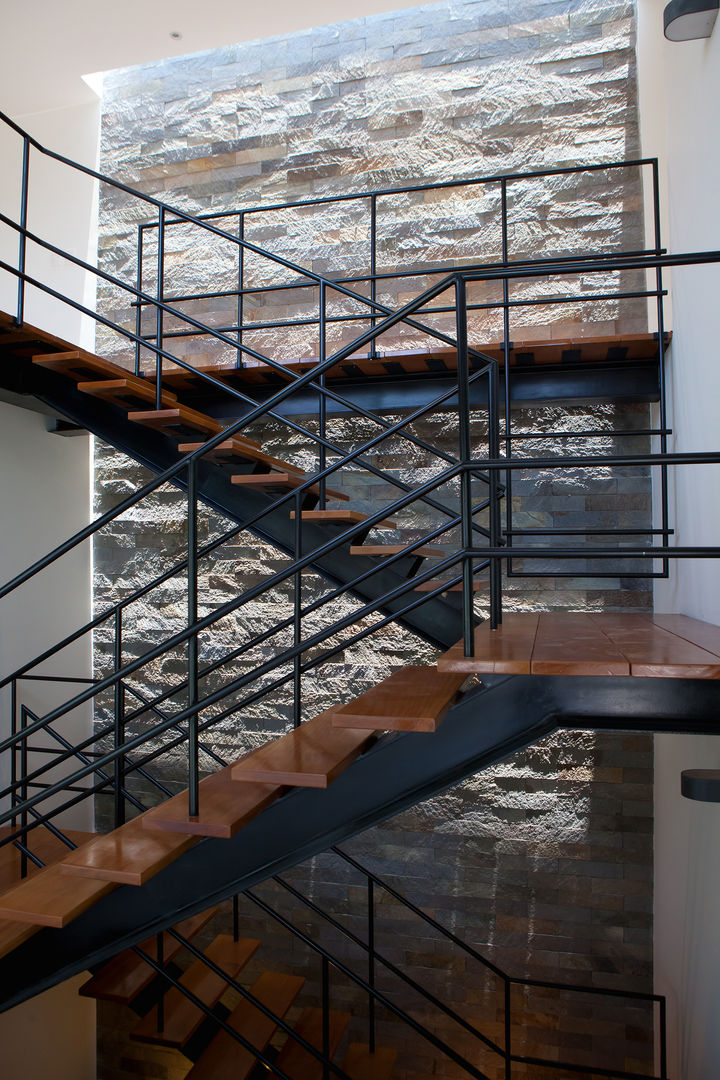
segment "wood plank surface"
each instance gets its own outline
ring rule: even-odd
[[[323,1080],[323,1064],[295,1040],[289,1037],[276,1059],[276,1065],[293,1080]],[[321,1009],[309,1007],[304,1009],[294,1029],[304,1039],[321,1052],[323,1047],[323,1015]],[[329,1022],[329,1057],[333,1058],[345,1030],[350,1020],[350,1013],[330,1010],[328,1018]]]
[[[58,838],[44,826],[38,826],[29,832],[27,842],[28,849],[46,865],[50,865],[66,857],[70,849]],[[0,894],[9,889],[21,880],[21,854],[11,841],[0,848]],[[64,835],[75,844],[79,846],[93,839],[96,834],[74,830],[64,830]],[[35,875],[43,870],[28,860],[28,877]],[[12,831],[7,825],[0,828],[0,841],[10,836]]]
[[[39,353],[33,356],[33,363],[39,366],[73,378],[76,382],[96,380],[100,378],[113,379],[133,379],[132,373],[119,365],[83,350],[72,349],[58,352],[44,353]]]
[[[155,386],[146,381],[138,379],[123,378],[97,381],[78,382],[77,387],[78,391],[129,408],[133,407],[137,403],[156,402]],[[163,389],[162,396],[162,402],[169,407],[174,407],[177,402],[176,395]]]
[[[414,591],[424,593],[434,592],[442,583],[440,579],[430,579],[420,583],[415,587]],[[487,578],[478,579],[474,578],[472,584],[473,592],[483,592],[489,590],[489,582]],[[447,588],[443,590],[443,593],[453,592],[454,593],[462,592],[463,588],[463,584],[459,582],[452,585],[448,584]]]
[[[169,990],[164,999],[163,1022],[162,1030],[158,1030],[158,1009],[156,1005],[131,1032],[131,1037],[137,1040],[181,1049],[195,1033],[207,1015],[178,989],[173,987]],[[225,972],[227,977],[235,979],[260,946],[260,940],[240,938],[236,943],[230,935],[218,935],[205,951],[205,955]],[[214,972],[200,959],[196,959],[178,981],[212,1010],[228,987],[227,980]]]
[[[285,472],[272,471],[267,473],[236,474],[231,477],[231,481],[234,485],[271,489],[276,487],[294,489],[298,487],[308,479],[305,474]],[[349,495],[326,487],[326,494],[327,498],[340,501],[349,501]],[[316,484],[306,489],[308,493],[317,493],[320,486]]]
[[[374,730],[434,732],[455,700],[459,690],[466,677],[464,673],[442,672],[427,666],[407,666],[392,673],[389,677],[354,700],[335,710],[332,721],[334,727],[360,728]]]
[[[301,511],[302,520],[322,522],[356,524],[366,521],[370,515],[350,510],[313,510]],[[396,529],[397,525],[391,520],[381,520],[374,525],[372,529]],[[290,515],[292,520],[296,516],[293,510]]]
[[[351,1043],[342,1064],[343,1071],[353,1080],[389,1080],[392,1075],[398,1051],[390,1048],[377,1046],[373,1054],[368,1045],[357,1043]]]
[[[121,1004],[130,1004],[142,991],[148,987],[157,974],[153,968],[138,956],[134,949],[127,949],[116,955],[85,983],[80,988],[78,992],[82,996],[111,1001]],[[217,913],[217,907],[212,907],[177,924],[176,931],[190,941]],[[163,935],[163,962],[168,965],[182,949],[182,945],[166,931]],[[157,937],[155,936],[140,943],[139,948],[157,961]]]
[[[383,545],[368,544],[350,547],[350,555],[360,555],[378,557],[385,557],[406,552],[409,557],[416,558],[444,557],[447,553],[444,549],[427,545],[408,550],[407,545],[400,544],[396,545]]]
[[[235,460],[254,461],[280,471],[290,472],[305,479],[305,474],[303,470],[291,464],[275,458],[262,452],[255,442],[236,436],[216,444],[215,448],[206,455],[208,460],[225,461],[229,463]],[[177,448],[180,453],[192,453],[206,445],[206,442],[181,442]]]
[[[182,792],[142,815],[143,828],[150,830],[163,830],[184,834],[228,839],[279,797],[283,790],[281,782],[258,785],[237,785],[232,778],[233,765],[228,765],[200,781],[199,814],[196,818],[189,817],[188,792]]]
[[[720,657],[720,626],[680,614],[652,614],[652,620],[653,624],[680,637],[702,648],[716,656]]]
[[[220,1031],[215,1037],[187,1075],[186,1080],[245,1080],[255,1068],[257,1057],[224,1031]],[[283,1018],[293,1003],[305,980],[300,977],[269,972],[265,972],[256,981],[249,991],[278,1017]],[[247,1000],[243,1000],[229,1016],[227,1023],[245,1037],[257,1051],[263,1052],[272,1037],[277,1025]]]
[[[113,884],[63,874],[58,862],[27,878],[0,896],[0,919],[30,923],[35,925],[62,928],[113,889]]]
[[[541,675],[603,675],[630,676],[630,663],[590,615],[582,613],[550,612],[540,614],[531,658],[531,673]]]
[[[653,677],[720,678],[720,658],[697,645],[655,624],[650,616],[639,614],[614,614],[600,613],[591,616],[629,661],[632,675],[638,677]]]
[[[464,657],[462,640],[440,657],[437,664],[438,670],[444,672],[530,674],[531,660],[539,616],[537,613],[508,613],[503,618],[502,625],[496,630],[491,630],[489,619],[477,627],[474,634],[475,657]]]
[[[60,864],[61,873],[123,884],[140,886],[165,867],[196,842],[193,837],[144,829],[142,815],[109,833],[96,837],[63,859]]]
[[[358,756],[373,735],[369,731],[335,728],[332,722],[334,710],[330,709],[249,754],[232,768],[232,776],[238,787],[250,787],[255,784],[279,784],[303,787],[325,788]]]

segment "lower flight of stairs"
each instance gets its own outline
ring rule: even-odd
[[[266,1015],[247,997],[234,1004],[238,990],[231,990],[228,979],[238,983],[247,964],[261,948],[260,940],[217,934],[201,953],[217,970],[213,970],[199,955],[183,972],[175,962],[183,946],[175,935],[165,933],[161,944],[155,937],[115,956],[79,988],[82,996],[131,1008],[141,1019],[130,1028],[131,1041],[179,1051],[188,1062],[188,1080],[209,1080],[215,1078],[247,1080],[260,1063],[259,1053],[292,1080],[323,1080],[323,1063],[299,1039],[322,1053],[326,1036],[329,1059],[335,1058],[351,1019],[350,1012],[328,1009],[326,1033],[322,1009],[302,1004],[303,976],[264,970],[245,989],[274,1016]],[[391,1076],[397,1054],[392,1048],[347,1041],[339,1066],[351,1080],[384,1080]],[[215,907],[176,926],[177,934],[191,944],[218,912]],[[172,988],[157,966],[179,984]],[[227,1028],[236,1032],[245,1042],[237,1041]],[[287,1031],[277,1023],[282,1020],[291,1030]]]

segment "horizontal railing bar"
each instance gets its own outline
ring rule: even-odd
[[[388,197],[431,190],[518,181],[541,178],[547,176],[566,175],[585,172],[603,171],[607,169],[634,168],[657,164],[657,158],[639,158],[626,161],[615,161],[608,163],[568,166],[522,172],[493,174],[469,179],[444,181],[409,186],[402,188],[390,188],[367,192],[359,192],[342,195],[319,196],[313,199],[257,206],[196,216],[201,221],[224,217],[231,217],[339,202]],[[153,222],[141,224],[142,229],[157,229],[157,224]],[[10,122],[18,133],[25,134],[17,126]],[[4,115],[0,113],[0,118],[6,119]],[[176,222],[166,221],[166,225]]]
[[[572,1071],[593,1076],[602,1076],[618,1080],[659,1080],[653,1074],[649,1074],[608,1069],[597,1066],[588,1066],[568,1063],[552,1059],[545,1059],[513,1054],[511,1060],[518,1063],[536,1065],[541,1067]]]
[[[576,528],[523,528],[503,529],[503,535],[528,535],[533,536],[556,535],[614,535],[618,536],[631,535],[674,535],[675,530],[670,528],[666,529],[656,528],[635,528],[613,527],[604,528],[600,527]]]
[[[666,999],[664,995],[654,993],[584,985],[580,984],[564,984],[551,981],[520,977],[508,976],[510,983],[533,988],[567,990],[573,992],[581,992],[601,996],[608,996],[628,998],[650,1002],[660,1002]]]
[[[500,439],[523,440],[569,439],[581,437],[606,438],[643,437],[672,435],[673,428],[652,428],[650,429],[586,430],[576,431],[515,433],[511,431],[508,435],[504,431],[500,432]]]
[[[537,558],[600,559],[649,558],[720,558],[720,546],[682,546],[672,547],[664,546],[641,548],[626,548],[610,549],[602,547],[589,548],[553,547],[511,547],[471,549],[465,553],[467,557],[539,559]],[[590,576],[583,573],[572,576]]]

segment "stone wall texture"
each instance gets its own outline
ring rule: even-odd
[[[245,218],[245,238],[313,272],[360,277],[369,271],[370,216],[367,199],[279,211],[265,209],[278,202],[637,157],[633,4],[592,0],[503,2],[447,2],[111,73],[104,80],[102,170],[193,214],[262,207]],[[346,848],[463,939],[514,975],[644,991],[652,990],[652,739],[577,733],[555,736],[353,840]],[[386,273],[377,296],[390,307],[416,296],[431,280],[427,264],[448,268],[502,257],[499,184],[466,185],[378,199],[378,269]],[[604,170],[571,176],[532,177],[508,187],[508,241],[510,258],[640,248],[642,187],[637,170]],[[516,1051],[650,1071],[649,1016],[643,1009],[517,989],[512,1001]],[[479,965],[378,891],[378,950],[499,1043],[503,1035],[503,998]],[[516,526],[651,527],[649,475],[609,468],[515,476],[513,506]],[[185,500],[170,486],[98,534],[94,554],[97,611],[164,573],[185,555]],[[539,300],[572,290],[580,299],[512,308],[511,337],[516,341],[637,332],[647,329],[644,301],[613,299],[591,302],[585,294],[635,289],[634,279],[609,273],[562,282],[550,278],[510,288],[513,300]],[[247,324],[316,317],[317,297],[297,272],[247,254],[243,270],[244,287],[306,285],[245,297],[243,344],[276,360],[318,355],[317,325],[247,329]],[[400,627],[389,627],[338,653],[303,678],[304,716],[353,698],[401,664],[434,662],[437,652]],[[572,565],[575,576],[512,578],[505,583],[508,610],[647,610],[652,600],[647,581],[616,560],[612,577],[588,578],[598,564]],[[169,226],[164,295],[234,291],[238,280],[238,246],[190,225]],[[202,561],[200,611],[208,612],[287,564],[280,552],[243,531]],[[177,1052],[158,1052],[130,1041],[131,1014],[107,1005],[101,1012],[101,1080],[142,1075],[181,1080],[189,1063]],[[293,697],[287,685],[253,701],[217,723],[208,740],[212,751],[227,761],[288,728]],[[291,882],[362,936],[366,901],[364,881],[328,853],[291,871]],[[514,411],[514,431],[620,431],[650,427],[648,406],[599,403]],[[185,625],[185,579],[181,573],[128,608],[124,621],[125,659],[139,655]],[[137,226],[154,218],[136,199],[101,190],[101,261],[105,269],[134,284],[137,272]],[[289,582],[228,617],[200,637],[201,664],[211,664],[293,609]],[[243,898],[241,931],[263,938],[251,975],[268,966],[307,975],[304,1005],[318,997],[318,960]],[[503,1069],[468,1033],[380,970],[378,986],[495,1080]],[[378,1040],[399,1048],[398,1078],[464,1076],[452,1061],[379,1009]],[[185,705],[186,652],[177,650],[142,668],[129,682],[128,697],[168,693],[168,713]],[[96,507],[105,511],[150,477],[121,454],[97,442]],[[381,444],[370,457],[391,476],[418,484],[435,474],[438,460],[397,436]],[[271,882],[257,892],[363,972],[359,951]],[[265,420],[249,431],[271,454],[312,471],[318,458],[311,438]],[[235,363],[237,350],[205,337],[175,336],[188,327],[179,318],[166,320],[165,346],[189,364]],[[338,480],[356,509],[379,509],[394,498],[392,485],[356,468]],[[368,325],[361,303],[330,294],[328,348],[350,341]],[[549,449],[547,441],[522,443],[522,453],[645,449],[643,438],[586,439],[579,435]],[[235,296],[179,302],[181,311],[234,333],[238,321]],[[283,649],[289,639],[279,634],[202,682],[213,690]],[[447,413],[414,424],[412,430],[443,452],[456,453],[457,433]],[[367,1002],[340,977],[332,1000],[352,1010],[351,1038],[366,1038]],[[471,312],[471,341],[478,346],[503,337],[501,311],[476,307]],[[331,419],[328,437],[344,448],[377,434],[375,423]],[[441,519],[416,504],[398,517],[400,538],[417,539]],[[171,749],[153,767],[171,791],[186,786],[183,753]],[[131,330],[136,315],[119,289],[102,287],[101,310]],[[307,632],[328,627],[356,605],[344,596],[307,621]],[[380,349],[428,347],[429,335],[408,329],[383,336]],[[150,293],[157,288],[155,232],[146,231],[141,280]],[[134,355],[120,336],[109,331],[99,337],[103,353],[130,367]],[[97,674],[111,670],[112,632],[101,628],[95,640]],[[200,543],[229,530],[229,520],[203,509]],[[303,600],[320,599],[330,587],[314,574],[303,576]],[[479,412],[472,419],[473,446],[486,453],[487,419]],[[471,304],[494,304],[501,296],[497,285],[474,286]],[[151,783],[134,777],[131,790],[147,805],[159,798]],[[446,313],[424,317],[435,329],[452,329]],[[98,824],[110,824],[108,799],[98,799]],[[111,701],[98,701],[97,724],[107,723]],[[449,486],[438,498],[455,507],[458,491]],[[216,220],[235,235],[238,216]],[[142,715],[127,725],[134,734],[150,721]],[[213,929],[228,929],[229,911],[222,911]],[[526,572],[550,568],[533,559]],[[316,420],[300,417],[312,434]]]

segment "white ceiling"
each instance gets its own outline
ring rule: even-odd
[[[15,118],[36,112],[93,101],[94,96],[82,75],[203,50],[245,40],[253,40],[382,12],[417,6],[430,0],[296,0],[269,0],[265,3],[250,3],[246,0],[4,0],[0,21],[3,48],[0,69],[0,109]],[[179,41],[170,36],[173,31],[183,34]]]

